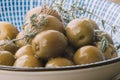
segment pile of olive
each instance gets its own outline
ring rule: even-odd
[[[79,19],[75,19],[71,21],[66,25],[68,26],[64,26],[62,19],[58,13],[56,13],[58,12],[53,10],[52,9],[53,13],[50,13],[51,9],[43,9],[40,7],[36,7],[27,12],[24,23],[25,22],[29,22],[24,27],[21,32],[17,32],[19,31],[11,24],[7,22],[0,22],[0,65],[12,66],[19,67],[55,67],[68,66],[86,64],[97,62],[112,58],[117,57],[117,53],[112,40],[110,36],[105,32],[100,30],[97,25],[93,20],[86,18]],[[29,43],[26,44],[27,40],[26,35],[26,31],[28,31],[33,28],[31,28],[31,23],[33,22],[28,21],[32,19],[29,18],[34,14],[40,15],[36,18],[39,19],[38,17],[44,16],[47,21],[44,25],[36,25],[32,25],[32,27],[42,27],[37,29],[38,33],[29,40]],[[106,46],[101,45],[103,37],[106,41]],[[43,20],[40,20],[41,24]],[[42,12],[39,14],[40,10]],[[13,40],[15,41],[11,42],[9,42]],[[5,43],[7,44],[2,44]],[[103,47],[102,49],[101,46]]]

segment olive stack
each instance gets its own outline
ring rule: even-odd
[[[27,12],[27,13],[24,20],[24,25],[22,28],[21,32],[20,32],[11,24],[7,22],[0,22],[0,65],[11,66],[28,68],[31,67],[41,67],[52,68],[68,66],[79,65],[84,64],[88,64],[109,59],[116,57],[117,57],[117,53],[112,39],[109,34],[99,29],[99,28],[95,21],[92,20],[88,18],[80,18],[82,19],[77,18],[72,20],[66,25],[64,25],[64,20],[63,22],[62,17],[56,10],[52,9],[46,8],[40,6],[35,8],[34,8]]]

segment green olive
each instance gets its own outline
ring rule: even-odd
[[[79,19],[75,19],[73,20],[69,23],[68,24],[66,28],[66,34],[68,38],[68,39],[72,45],[73,45],[78,48],[92,43],[94,39],[94,30],[92,26],[87,20]]]
[[[73,46],[68,46],[65,51],[65,52],[63,56],[68,59],[72,61],[73,61],[73,56],[75,52],[75,48],[74,50]]]
[[[42,66],[40,61],[35,57],[31,55],[24,55],[20,57],[15,61],[14,66],[17,67],[41,67]]]
[[[54,58],[50,60],[49,60],[46,65],[45,67],[51,67],[49,68],[55,67],[56,68],[57,67],[70,66],[74,65],[73,62],[66,58]]]
[[[62,21],[61,17],[56,10],[47,8],[48,7],[43,7],[40,6],[33,8],[28,11],[27,12],[25,16],[25,18],[24,22],[25,22],[34,14],[38,14],[36,15],[41,14],[48,14],[53,16],[57,18],[61,21]]]
[[[65,31],[63,23],[60,21],[55,17],[54,16],[41,14],[41,15],[38,16],[43,18],[44,16],[44,20],[42,19],[38,19],[40,23],[41,22],[42,25],[40,26],[36,26],[41,28],[38,28],[39,32],[41,32],[47,30],[55,30],[59,31],[63,33],[65,33]],[[24,27],[24,30],[29,30],[31,25],[30,23]],[[43,24],[43,22],[44,22],[44,23]],[[34,27],[34,26],[33,25],[33,27]]]
[[[106,49],[104,53],[106,59],[109,59],[114,58],[118,56],[117,52],[115,48],[112,44],[109,44]]]
[[[103,51],[105,58],[105,59],[109,59],[114,58],[118,56],[117,52],[113,44],[108,44],[108,46],[106,46],[104,53]],[[101,51],[101,44],[102,46],[101,42],[97,42],[96,45]]]
[[[14,63],[15,59],[12,53],[11,53],[7,51],[0,51],[0,65],[12,66]]]
[[[15,57],[18,58],[24,55],[33,55],[34,57],[34,51],[33,53],[32,46],[29,44],[28,44],[24,46],[20,48],[19,48],[15,54]]]
[[[73,59],[76,65],[77,64],[78,65],[83,64],[87,64],[96,62],[105,60],[105,58],[103,54],[100,49],[96,48],[98,47],[90,46],[86,46],[79,48],[75,53]]]
[[[90,24],[91,22],[92,27],[96,30],[99,30],[99,28],[97,24],[94,20],[87,18],[81,18],[85,20],[87,20]]]
[[[112,38],[108,33],[101,30],[95,30],[96,34],[96,39],[95,40],[96,42],[101,41],[104,36],[108,41],[110,44],[114,44]]]
[[[15,41],[15,44],[19,47],[21,47],[25,45],[25,37],[24,39],[20,39],[22,40]],[[24,31],[21,31],[21,33],[20,31],[16,37],[16,39],[19,39],[24,37],[22,36],[26,36],[25,35]]]
[[[9,43],[11,44],[1,45],[0,47],[0,51],[8,51],[12,53],[12,54],[16,54],[15,53],[18,49],[18,48],[15,43]],[[7,43],[10,41],[8,40],[0,40],[0,44]]]
[[[27,38],[23,38],[25,37],[25,31],[23,30],[19,33],[18,34],[16,37],[17,41],[15,41],[15,43],[18,47],[22,47],[26,44]],[[29,44],[31,44],[32,38],[30,38]]]
[[[0,22],[0,40],[8,39],[12,39],[15,38],[18,33],[18,31],[16,27],[15,27],[11,24],[7,22]]]
[[[44,31],[36,35],[34,39],[32,41],[32,47],[35,54],[36,52],[36,55],[40,58],[48,59],[49,58],[59,56],[63,54],[65,49],[67,48],[67,39],[61,32],[53,30],[47,30],[45,31]]]
[[[38,6],[40,7],[37,7],[33,8],[28,11],[27,12],[25,16],[24,22],[26,22],[33,14],[37,14],[37,16],[40,12],[42,8],[43,7]]]

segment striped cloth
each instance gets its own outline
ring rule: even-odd
[[[26,15],[26,12],[32,8],[33,8],[40,5],[44,4],[44,3],[49,5],[51,2],[51,0],[0,0],[0,21],[6,21],[12,23],[14,25],[20,30],[20,26],[23,24],[25,13]],[[110,2],[109,2],[105,0],[78,0],[78,5],[80,6],[85,5],[87,11],[92,11],[92,13],[98,16],[102,19],[106,21],[111,25],[114,26],[118,26],[116,30],[116,34],[115,32],[112,37],[114,41],[114,43],[120,43],[120,5]],[[81,18],[84,17],[88,17],[96,21],[100,28],[103,29],[100,19],[99,19],[96,17],[92,15],[86,13],[80,16]],[[106,24],[105,23],[105,28],[104,30],[110,34],[111,34],[111,30],[112,30],[111,26],[110,26]],[[66,0],[64,1],[68,4],[66,6],[70,5],[76,1],[74,0]],[[120,76],[119,75],[113,80],[120,80]],[[59,2],[61,0],[55,0]],[[120,50],[117,52],[120,53]],[[120,57],[120,54],[119,55]]]
[[[14,25],[20,30],[20,26],[23,24],[24,18],[25,15],[28,10],[30,10],[30,9],[43,4],[48,4],[48,5],[50,4],[52,0],[0,0],[0,21],[7,21],[13,24]],[[116,26],[118,26],[116,30],[117,30],[116,33],[112,34],[113,36],[112,37],[115,42],[113,43],[120,43],[120,38],[118,37],[120,33],[120,5],[110,2],[109,2],[105,0],[78,0],[78,5],[81,6],[85,5],[87,11],[91,11],[94,14],[98,16],[107,22],[111,25]],[[100,19],[99,19],[96,17],[92,15],[86,13],[80,16],[81,18],[84,17],[88,17],[96,21],[100,28],[106,31],[110,34],[111,34],[112,27],[106,24],[105,25],[105,29],[103,29]],[[65,0],[66,6],[70,5],[76,1],[77,0]],[[61,0],[56,0],[56,2],[58,2]]]
[[[8,21],[10,22],[19,28],[19,26],[23,24],[23,20],[25,15],[27,11],[34,7],[41,5],[44,3],[49,4],[51,0],[0,0],[0,21]],[[79,0],[78,6],[79,4],[80,6],[84,4],[85,4],[86,7],[88,11],[92,10],[92,12],[108,22],[112,25],[120,25],[120,13],[119,15],[120,11],[120,6],[116,4],[109,2],[105,0]],[[80,17],[89,17],[95,20],[97,20],[96,17],[92,16],[85,14],[87,15],[83,15]],[[67,4],[68,3],[71,4],[76,1],[74,0],[65,0]],[[55,1],[59,1],[61,0],[57,0]]]

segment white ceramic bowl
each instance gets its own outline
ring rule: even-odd
[[[105,61],[90,64],[74,66],[58,68],[46,68],[48,69],[42,68],[33,68],[35,69],[31,68],[32,69],[24,68],[18,68],[2,66],[0,68],[0,80],[110,80],[118,74],[120,73],[120,58],[115,58],[113,59],[112,59]]]
[[[18,68],[6,66],[0,66],[0,80],[110,80],[114,77],[120,73],[120,57],[117,57],[115,58],[99,62],[89,64],[72,66],[57,68]],[[119,42],[120,44],[120,37],[119,39],[120,29],[120,6],[116,4],[109,2],[108,2],[105,0],[78,0],[78,5],[80,6],[84,4],[85,4],[87,10],[90,11],[91,11],[96,15],[107,22],[109,23],[104,25],[106,26],[104,30],[108,32],[110,35],[112,27],[107,24],[114,25],[118,26],[116,30],[117,30],[112,37],[116,47]],[[22,26],[23,22],[24,16],[28,10],[39,5],[41,5],[45,2],[48,4],[52,1],[48,0],[9,0],[0,0],[0,21],[6,21],[10,22],[16,26],[19,30],[21,24]],[[103,28],[101,24],[100,19],[90,14],[85,13],[79,17],[88,17],[94,20],[95,20],[102,30],[103,30]],[[71,4],[76,0],[65,0],[69,5]],[[120,50],[118,50],[118,55],[120,54]],[[55,0],[59,2],[61,0]]]

